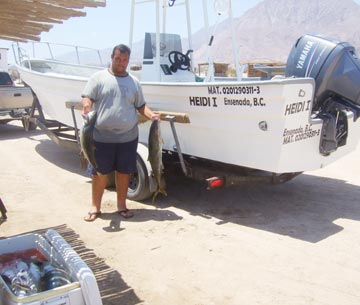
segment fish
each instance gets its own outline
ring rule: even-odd
[[[95,157],[95,148],[93,138],[93,134],[97,117],[97,115],[96,111],[90,111],[84,119],[84,125],[81,132],[80,138],[81,152],[92,167],[98,172],[98,168]]]
[[[148,157],[148,161],[150,162],[152,170],[152,175],[155,179],[157,187],[152,197],[152,203],[154,203],[155,199],[159,193],[161,193],[166,196],[167,196],[165,179],[163,175],[164,173],[164,166],[162,160],[162,148],[163,140],[161,135],[160,122],[159,120],[154,120],[151,125],[150,128],[148,140],[148,150],[149,152]]]

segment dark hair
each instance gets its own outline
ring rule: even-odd
[[[117,50],[121,53],[127,53],[129,56],[130,58],[131,50],[128,46],[127,46],[123,44],[118,44],[120,45],[116,45],[113,49],[111,56],[111,58],[114,57],[115,53],[116,49]]]

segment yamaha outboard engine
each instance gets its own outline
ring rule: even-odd
[[[347,114],[351,111],[354,115],[354,120],[357,120],[360,114],[360,61],[353,46],[345,42],[341,42],[334,39],[318,36],[306,35],[298,39],[298,40],[292,49],[287,61],[286,72],[286,77],[310,77],[315,79],[315,88],[313,109],[312,110],[314,115],[324,120],[320,145],[320,152],[324,155],[328,155],[339,147],[346,144],[348,128],[347,123]]]

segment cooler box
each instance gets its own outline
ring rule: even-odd
[[[65,270],[70,279],[69,283],[59,287],[24,296],[16,296],[5,281],[0,275],[0,305],[85,305],[102,305],[101,298],[96,280],[94,274],[67,242],[54,230],[50,229],[43,236],[39,234],[27,234],[0,240],[0,256],[34,249],[41,253],[49,263],[53,263]]]

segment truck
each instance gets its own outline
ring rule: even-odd
[[[4,70],[0,70],[0,123],[5,124],[13,120],[21,120],[23,125],[25,129],[32,130],[36,128],[36,125],[32,122],[25,118],[30,115],[33,103],[33,96],[31,88],[25,85],[21,84],[16,84],[12,79],[9,73]]]

